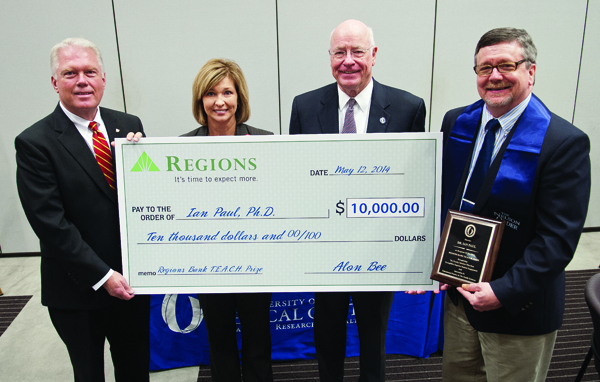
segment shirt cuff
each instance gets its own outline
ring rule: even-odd
[[[93,289],[96,291],[111,277],[114,272],[114,270],[110,269],[106,275],[97,283],[93,286]]]

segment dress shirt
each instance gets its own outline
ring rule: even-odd
[[[366,133],[373,89],[373,82],[372,78],[368,85],[354,98],[356,102],[353,109],[356,128],[356,133]],[[348,103],[351,97],[341,90],[338,84],[338,95],[339,105],[338,109],[339,123],[339,132],[342,133],[345,118],[345,114],[348,107]]]

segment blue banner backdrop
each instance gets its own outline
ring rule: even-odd
[[[196,295],[179,294],[181,295],[153,295],[151,301],[151,370],[160,370],[204,364],[209,365],[209,354],[206,330],[202,317],[201,309]],[[408,295],[402,292],[397,292],[394,298],[387,332],[386,349],[388,354],[402,354],[420,357],[427,357],[441,347],[443,312],[442,306],[443,295],[430,292],[419,296]],[[314,293],[274,293],[271,305],[272,360],[278,361],[315,358],[313,341],[313,319]],[[352,303],[350,304],[348,319],[347,357],[358,356],[358,336]],[[240,330],[238,326],[238,343],[240,343]]]

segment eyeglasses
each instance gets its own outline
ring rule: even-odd
[[[350,51],[350,55],[354,58],[363,58],[372,47],[367,48],[369,49],[360,49],[362,48],[353,49]],[[340,60],[344,59],[347,55],[349,53],[345,50],[343,50],[339,49],[341,50],[336,50],[333,52],[329,51],[330,56],[336,60]]]
[[[516,71],[517,67],[522,63],[528,61],[528,59],[524,59],[516,62],[505,62],[494,66],[492,65],[486,65],[474,66],[473,68],[475,72],[478,76],[487,76],[492,74],[494,68],[496,68],[499,73],[508,73]]]

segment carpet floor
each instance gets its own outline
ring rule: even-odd
[[[33,296],[0,296],[0,336],[5,332],[8,327],[31,298]]]
[[[547,381],[555,382],[574,381],[591,344],[592,323],[590,314],[584,298],[584,289],[586,281],[600,270],[571,271],[566,271],[566,305],[563,325],[558,333],[551,363],[547,377]],[[441,381],[442,352],[438,351],[426,359],[392,354],[387,355],[386,366],[386,381]],[[275,381],[292,381],[299,382],[318,381],[318,372],[316,359],[275,363],[273,367]],[[345,381],[350,382],[358,381],[359,374],[358,357],[346,358],[345,369]],[[600,381],[593,359],[586,371],[582,381]],[[210,381],[210,367],[202,365],[199,370],[198,381],[203,382]]]
[[[592,325],[589,311],[584,299],[584,289],[586,281],[600,270],[570,271],[566,272],[567,289],[566,294],[566,306],[563,326],[559,331],[547,378],[547,381],[558,382],[574,380],[589,349],[591,342]],[[432,354],[428,359],[411,357],[403,355],[388,355],[386,370],[388,381],[441,381],[441,369],[442,351]],[[303,361],[279,362],[273,365],[275,381],[318,381],[318,373],[316,360],[301,360]],[[0,337],[32,297],[30,296],[0,296]],[[357,357],[346,359],[345,370],[345,380],[349,382],[357,381],[359,372]],[[592,359],[582,381],[600,381]],[[198,381],[205,382],[210,380],[210,366],[200,366],[198,377]]]

